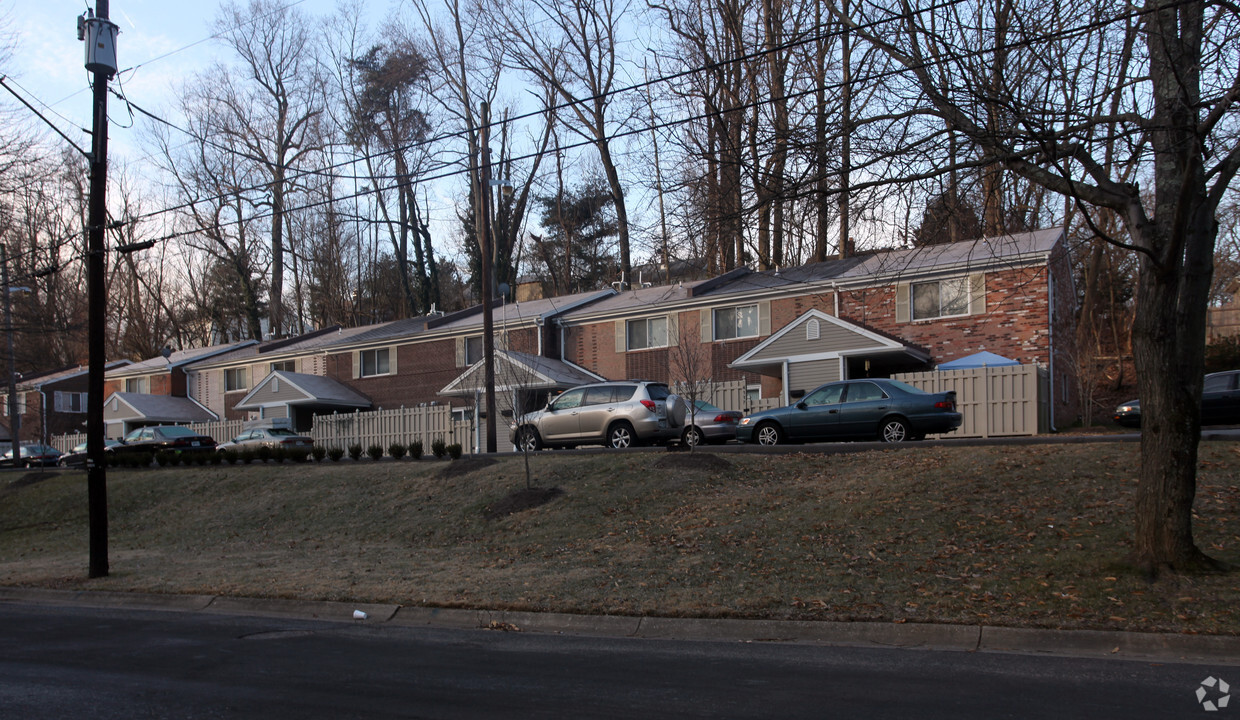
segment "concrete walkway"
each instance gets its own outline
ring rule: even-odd
[[[910,623],[834,622],[609,616],[414,607],[396,605],[250,598],[203,595],[169,595],[0,587],[0,602],[42,605],[71,605],[132,610],[171,611],[320,620],[330,622],[574,635],[730,642],[763,642],[1032,654],[1230,665],[1240,666],[1240,637],[1082,630],[1049,630],[967,625],[949,625]]]

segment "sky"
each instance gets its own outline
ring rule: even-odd
[[[0,0],[0,18],[16,36],[16,51],[7,67],[0,67],[0,74],[12,79],[27,100],[81,146],[89,149],[89,138],[81,129],[90,127],[91,95],[84,63],[84,44],[77,40],[76,19],[88,6],[84,0]],[[121,29],[117,44],[119,80],[125,94],[138,104],[152,110],[170,105],[174,87],[225,54],[221,44],[210,39],[212,23],[221,3],[215,2],[194,3],[177,0],[114,0],[110,5],[110,19]],[[114,97],[109,99],[109,114],[113,121],[109,133],[110,155],[117,160],[134,159],[143,155],[138,145],[137,126],[131,128],[127,112]],[[332,12],[336,4],[330,0],[303,0],[296,6],[308,15],[319,16]],[[387,2],[375,2],[376,11]],[[13,100],[4,92],[6,104]]]

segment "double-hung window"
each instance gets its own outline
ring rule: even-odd
[[[961,277],[927,282],[911,284],[912,320],[918,320],[968,315],[970,307],[970,282],[968,277]]]
[[[638,350],[652,348],[668,347],[668,318],[664,316],[627,321],[626,331],[627,337],[627,349],[632,350]]]
[[[465,364],[470,367],[484,358],[484,347],[483,336],[479,335],[465,338],[464,346],[465,358]]]
[[[380,349],[365,350],[360,352],[360,377],[367,377],[381,375],[385,375],[390,373],[389,356],[389,348],[378,348]]]
[[[714,309],[713,314],[714,340],[720,340],[754,337],[759,336],[759,310],[757,304],[719,308]]]
[[[225,369],[224,374],[224,388],[225,392],[244,390],[248,387],[247,367]]]
[[[270,363],[270,372],[296,372],[296,360],[287,360],[289,361],[276,362]]]
[[[144,394],[148,393],[148,385],[146,377],[138,377],[136,378],[130,378],[125,380],[125,392],[132,393]]]

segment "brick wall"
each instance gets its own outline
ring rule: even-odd
[[[895,317],[895,285],[840,292],[840,314],[844,320],[853,320],[926,349],[936,364],[986,350],[1025,363],[1048,364],[1050,343],[1047,267],[986,273],[986,313],[953,318],[897,323]],[[790,301],[778,301],[772,304],[773,327],[776,306]]]

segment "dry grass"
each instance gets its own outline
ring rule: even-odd
[[[520,457],[473,468],[426,460],[109,471],[111,576],[87,581],[86,488],[82,472],[8,475],[0,491],[0,584],[90,589],[304,598],[594,613],[971,623],[1015,626],[1152,630],[1235,634],[1240,632],[1240,574],[1164,578],[1153,584],[1117,565],[1129,550],[1134,445],[1121,443],[1003,448],[913,448],[836,456],[691,456],[672,460],[672,454],[538,455],[533,460],[537,486],[564,490],[546,504],[487,521],[485,511],[526,485]],[[1215,557],[1240,565],[1240,444],[1203,443],[1197,506],[1197,543]]]

